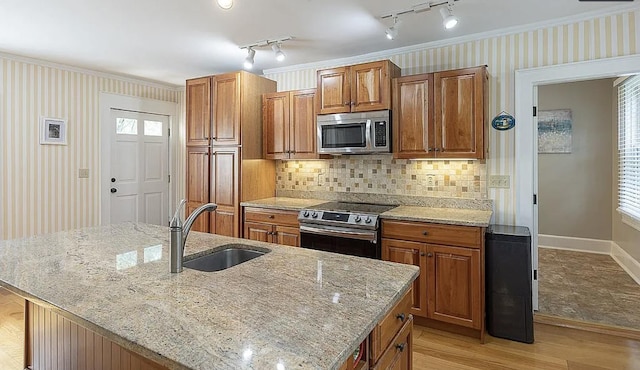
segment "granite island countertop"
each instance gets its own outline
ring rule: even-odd
[[[267,369],[281,364],[287,369],[334,369],[341,365],[384,315],[410,287],[419,270],[413,266],[194,232],[187,239],[186,255],[197,256],[220,248],[224,245],[241,242],[254,248],[272,250],[267,254],[225,270],[211,273],[187,269],[177,274],[169,273],[168,249],[169,228],[144,224],[125,223],[116,225],[89,228],[0,242],[0,285],[38,304],[42,304],[125,347],[171,369]]]

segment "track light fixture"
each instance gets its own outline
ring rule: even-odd
[[[456,26],[458,22],[458,18],[453,15],[453,0],[450,0],[448,3],[446,8],[441,8],[440,11],[441,15],[443,19],[443,25],[446,30],[450,29]]]
[[[456,26],[458,22],[458,18],[453,15],[453,6],[455,2],[461,0],[438,0],[440,1],[435,1],[417,4],[408,9],[402,10],[379,17],[382,19],[393,18],[393,25],[386,29],[386,37],[391,40],[397,37],[399,24],[401,23],[400,16],[412,13],[419,13],[427,11],[434,7],[441,6],[447,6],[439,9],[443,20],[443,25],[446,29],[450,29]]]
[[[244,65],[245,69],[252,69],[253,67],[255,55],[255,51],[252,47],[248,47],[247,49],[248,53],[247,57],[245,58]]]
[[[393,25],[386,30],[386,35],[387,39],[392,40],[393,40],[397,37],[398,33],[399,22],[397,16],[393,16]]]
[[[276,60],[279,62],[284,61],[286,57],[284,53],[282,52],[281,48],[281,44],[282,43],[278,42],[271,45],[273,51],[275,55]]]
[[[217,3],[222,9],[226,10],[230,9],[233,5],[233,0],[217,0]]]
[[[290,36],[269,40],[265,40],[248,45],[240,46],[241,49],[247,49],[248,54],[245,60],[244,65],[245,69],[250,69],[253,67],[256,50],[256,48],[265,47],[271,47],[275,55],[275,59],[279,62],[284,61],[286,57],[284,53],[281,49],[282,43],[294,39]]]

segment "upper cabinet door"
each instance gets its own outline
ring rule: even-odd
[[[393,79],[393,126],[393,145],[395,158],[433,158],[435,141],[432,115],[433,117],[433,74],[423,74],[398,78]]]
[[[318,114],[346,113],[351,111],[350,83],[349,76],[349,67],[341,67],[333,69],[319,70],[317,75],[318,99]]]
[[[389,73],[390,65],[390,61],[380,61],[376,62],[362,64],[351,66],[351,112],[373,111],[377,110],[390,109],[391,105],[391,77]]]
[[[280,92],[278,93],[269,93],[263,95],[263,138],[264,158],[269,159],[289,159],[290,135],[289,120],[290,122],[289,92]]]
[[[479,67],[434,73],[434,84],[435,114],[434,119],[437,141],[435,151],[437,152],[436,156],[450,158],[475,158],[480,159],[484,158],[484,122],[485,118],[484,103],[484,89],[486,77],[486,67]]]
[[[187,146],[196,146],[209,145],[211,121],[211,80],[210,76],[186,81],[186,114]]]
[[[290,92],[290,146],[291,154],[290,158],[295,159],[310,159],[317,158],[316,147],[317,138],[315,105],[316,107],[316,89],[309,89]]]
[[[211,145],[240,145],[240,108],[241,74],[237,72],[219,75],[213,77],[213,89],[212,98],[214,109],[213,114],[211,138]]]

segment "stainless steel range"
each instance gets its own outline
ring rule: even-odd
[[[298,218],[300,224],[301,246],[305,248],[379,259],[381,258],[379,219],[380,214],[397,206],[387,205],[340,202],[328,202],[300,211]]]

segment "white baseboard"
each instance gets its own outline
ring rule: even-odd
[[[610,240],[604,240],[570,237],[538,234],[538,246],[544,248],[558,249],[601,254],[611,254],[612,248]]]
[[[640,263],[636,260],[623,249],[614,242],[611,242],[611,255],[614,260],[640,285]]]

